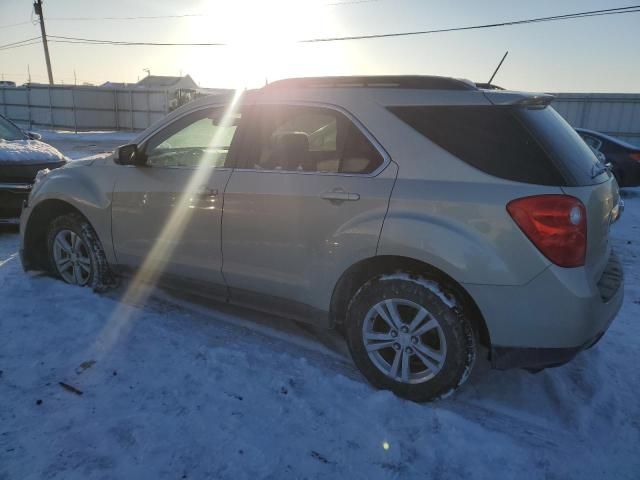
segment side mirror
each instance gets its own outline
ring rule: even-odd
[[[114,161],[119,164],[124,165],[143,165],[145,162],[144,154],[138,150],[137,144],[128,144],[117,147],[114,153]]]
[[[25,132],[28,138],[34,140],[40,140],[42,139],[42,135],[36,132],[26,131],[28,132]]]

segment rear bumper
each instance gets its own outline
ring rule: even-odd
[[[560,366],[572,360],[578,353],[595,345],[603,337],[604,331],[592,339],[588,340],[584,345],[578,347],[566,348],[537,348],[515,347],[492,347],[491,352],[491,364],[493,368],[503,370],[516,368],[539,369],[555,367]]]
[[[591,346],[604,334],[622,306],[624,291],[622,268],[616,255],[612,252],[603,273],[596,284],[590,283],[583,269],[562,269],[558,267],[550,267],[528,284],[521,286],[490,286],[466,285],[467,289],[478,305],[486,321],[491,341],[492,364],[496,368],[542,368],[566,363],[582,350]]]

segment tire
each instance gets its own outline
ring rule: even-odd
[[[93,228],[84,217],[75,213],[71,213],[55,218],[50,224],[47,235],[47,251],[51,272],[69,284],[92,288],[95,291],[105,291],[114,285],[114,279],[109,267],[103,248]]]
[[[471,321],[466,317],[453,296],[446,294],[444,289],[435,281],[425,277],[402,274],[378,276],[365,283],[355,294],[348,307],[346,327],[346,337],[353,360],[367,380],[375,387],[390,390],[400,397],[417,402],[434,400],[450,394],[467,380],[475,362],[477,341]]]

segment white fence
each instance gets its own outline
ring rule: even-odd
[[[640,146],[640,94],[609,94],[577,93],[573,94],[561,93],[556,95],[552,105],[572,126],[585,128],[598,131]]]
[[[24,87],[0,87],[0,113],[24,127],[56,128],[75,130],[119,130],[124,129],[137,130],[144,129],[168,113],[171,99],[168,91],[134,88],[130,89],[64,85],[60,86],[32,85]],[[640,94],[575,94],[558,93],[552,105],[572,126],[592,129],[640,145]]]
[[[117,130],[122,129],[139,130],[147,127],[168,113],[169,107],[169,93],[164,90],[140,89],[118,89],[98,87],[64,85],[60,86],[33,85],[22,87],[0,87],[0,113],[22,126],[27,128],[38,127],[77,130]]]

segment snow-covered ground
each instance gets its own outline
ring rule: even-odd
[[[355,370],[338,336],[245,310],[197,302],[156,290],[144,305],[129,305],[121,301],[127,285],[102,296],[45,276],[22,273],[17,254],[19,240],[16,230],[0,230],[0,479],[152,479],[335,478],[364,479],[391,478],[638,479],[640,475],[640,377],[637,366],[640,355],[640,188],[625,191],[627,210],[613,229],[613,242],[626,268],[626,298],[622,311],[600,343],[565,366],[533,375],[523,371],[495,372],[480,362],[469,381],[454,397],[421,406],[369,387]],[[77,389],[82,395],[61,387],[60,381]]]

